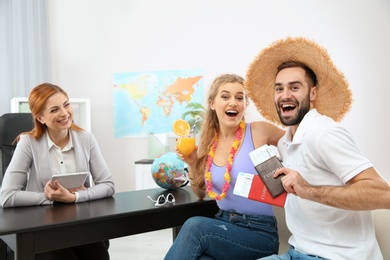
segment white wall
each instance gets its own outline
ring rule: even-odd
[[[386,165],[390,143],[387,132],[390,90],[389,76],[390,46],[390,2],[386,0],[316,0],[266,0],[187,0],[82,0],[50,0],[48,4],[52,62],[53,82],[61,86],[74,98],[91,98],[92,130],[113,173],[118,192],[134,189],[134,161],[147,157],[147,139],[115,139],[113,125],[113,74],[119,72],[146,71],[203,68],[206,87],[220,73],[237,73],[244,76],[248,65],[259,51],[273,41],[286,36],[306,36],[326,47],[338,68],[344,72],[350,83],[354,98],[353,108],[342,123],[353,134],[360,146],[386,180],[390,182],[390,173]],[[261,119],[255,108],[250,106],[247,117],[251,120]]]

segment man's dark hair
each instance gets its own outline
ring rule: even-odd
[[[317,78],[315,74],[312,69],[311,69],[306,65],[303,63],[295,61],[287,61],[289,62],[284,62],[280,65],[279,65],[277,69],[277,73],[284,69],[289,68],[299,67],[305,70],[307,81],[308,79],[309,85],[312,84],[312,86],[317,86]]]

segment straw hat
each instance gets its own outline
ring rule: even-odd
[[[261,51],[250,65],[246,75],[245,85],[249,96],[253,101],[257,108],[264,118],[274,123],[281,124],[274,102],[274,87],[277,71],[277,67],[284,62],[289,61],[295,61],[302,62],[313,70],[317,77],[317,96],[314,102],[314,106],[319,112],[332,118],[336,121],[340,121],[349,110],[352,103],[352,94],[345,76],[336,68],[325,49],[312,41],[302,37],[290,37],[276,41]]]

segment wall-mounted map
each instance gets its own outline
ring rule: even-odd
[[[119,73],[114,73],[114,127],[116,138],[133,137],[147,137],[149,133],[172,133],[172,123],[181,117],[189,103],[195,102],[203,104],[203,74],[202,70],[175,70],[173,71],[137,72]]]

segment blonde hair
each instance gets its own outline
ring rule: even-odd
[[[209,90],[206,110],[204,114],[204,118],[200,132],[200,142],[198,152],[198,158],[195,169],[196,174],[196,178],[194,181],[200,188],[204,188],[205,184],[204,181],[204,177],[207,158],[212,144],[216,134],[219,130],[219,121],[216,112],[210,108],[210,103],[215,100],[216,97],[221,86],[227,83],[239,83],[244,86],[244,79],[240,76],[233,74],[222,74],[215,79],[211,85]]]

